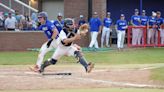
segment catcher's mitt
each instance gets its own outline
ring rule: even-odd
[[[83,33],[87,33],[89,29],[89,25],[88,24],[85,24],[81,25],[79,29],[81,33],[82,32]]]

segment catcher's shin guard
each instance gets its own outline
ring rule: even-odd
[[[56,64],[57,60],[53,59],[49,60],[46,60],[41,66],[40,70],[39,71],[40,73],[44,72],[44,70],[47,66]]]
[[[88,63],[88,65],[85,59],[81,54],[80,51],[75,51],[75,53],[74,53],[76,58],[78,59],[78,63],[79,61],[81,65],[82,64],[85,69],[87,73],[90,73],[94,66],[94,64],[92,63]]]

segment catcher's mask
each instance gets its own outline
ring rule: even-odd
[[[70,18],[66,18],[64,21],[64,27],[71,29],[72,29],[71,26],[73,26],[73,19]]]

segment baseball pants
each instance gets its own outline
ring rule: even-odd
[[[139,28],[132,28],[132,45],[136,45],[138,43],[140,30]]]
[[[110,47],[109,42],[111,29],[104,26],[102,31],[101,42],[101,48],[103,48],[103,46],[105,38],[106,36],[106,46],[109,47]]]
[[[52,58],[57,60],[61,58],[61,57],[65,55],[66,56],[75,56],[74,53],[76,51],[78,51],[77,47],[73,45],[69,46],[64,46],[61,44],[60,43],[58,47],[57,47],[55,52],[52,56]]]
[[[155,32],[156,30],[154,28],[150,28],[149,30],[148,28],[147,37],[147,44],[154,44]]]
[[[97,36],[98,38],[98,32],[91,32],[91,41],[89,46],[91,49],[94,45],[95,48],[99,48],[98,45]]]
[[[142,39],[143,35],[143,29],[138,29],[139,33],[138,31],[138,35],[137,44],[140,45],[141,45],[141,41],[143,43]]]
[[[45,54],[55,48],[57,48],[59,41],[58,43],[58,39],[54,39],[50,45],[49,49],[48,47],[47,49],[47,42],[49,41],[46,42],[42,45],[40,50],[39,53],[37,61],[36,65],[37,63],[38,67],[40,67],[43,61]]]
[[[122,31],[118,30],[117,30],[117,48],[123,48],[124,44],[125,35],[125,31],[120,30]]]
[[[160,29],[160,31],[161,43],[162,44],[164,45],[164,29]]]

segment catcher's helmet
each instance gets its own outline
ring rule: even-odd
[[[69,28],[70,25],[73,25],[73,19],[70,18],[66,18],[64,21],[64,27]]]
[[[48,18],[48,16],[47,12],[40,12],[38,15],[38,17],[42,17],[46,19]]]

